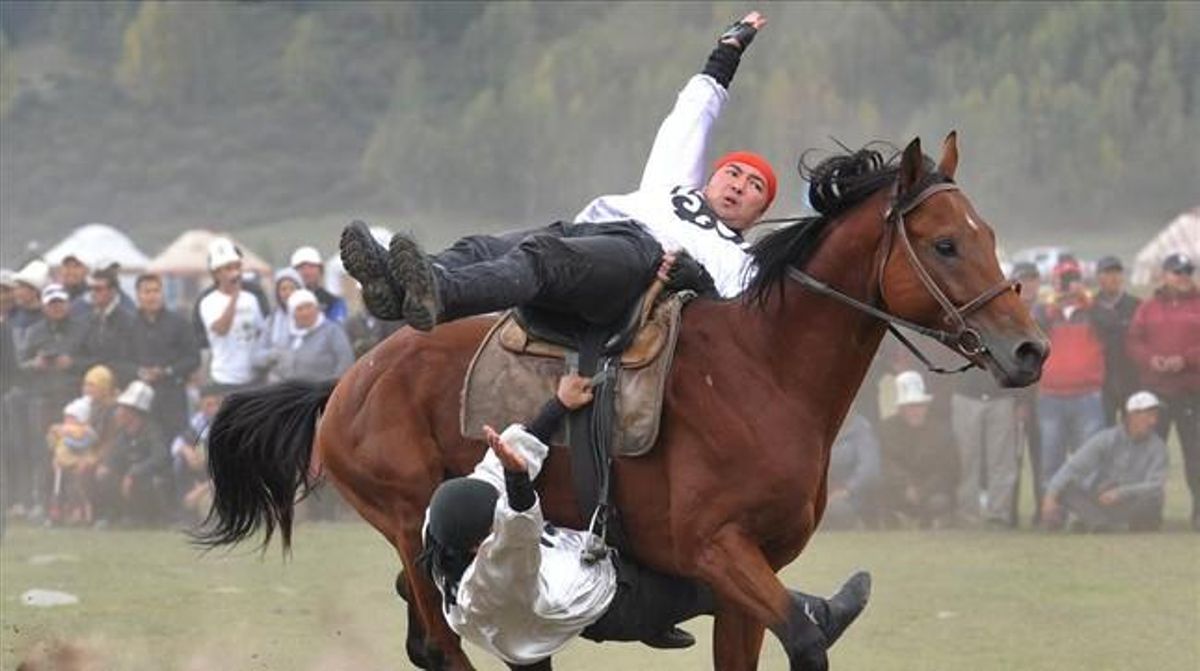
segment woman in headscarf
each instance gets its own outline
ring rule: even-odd
[[[348,338],[339,324],[325,318],[320,309],[316,296],[306,289],[298,289],[290,295],[287,305],[290,318],[289,337],[286,346],[273,348],[266,357],[268,364],[268,380],[272,382],[284,380],[323,380],[339,377],[353,364],[354,358]]]
[[[289,267],[278,270],[274,276],[275,307],[268,318],[255,347],[253,366],[262,371],[268,373],[268,382],[279,382],[280,378],[272,376],[269,372],[277,362],[281,352],[286,350],[290,343],[291,318],[287,308],[288,298],[298,289],[303,288],[302,279],[296,270]]]

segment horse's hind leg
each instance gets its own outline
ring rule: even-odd
[[[828,667],[825,639],[818,626],[801,611],[794,607],[794,602],[757,545],[735,526],[727,526],[718,531],[700,554],[698,565],[701,579],[710,585],[717,597],[718,603],[714,633],[714,667],[721,669],[756,669],[764,627],[769,628],[779,638],[787,653],[791,671],[825,671]]]
[[[410,601],[410,589],[405,571],[401,569],[396,576],[395,587],[397,594],[405,603],[407,618],[405,649],[409,659],[418,669],[430,669],[433,663],[430,659],[427,644],[427,635],[417,606]]]

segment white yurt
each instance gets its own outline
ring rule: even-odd
[[[1179,215],[1149,241],[1136,255],[1130,279],[1131,283],[1136,286],[1146,286],[1156,283],[1161,273],[1161,262],[1170,254],[1180,252],[1187,254],[1196,262],[1200,262],[1200,205]]]

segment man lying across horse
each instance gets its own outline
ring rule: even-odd
[[[443,597],[442,612],[454,632],[517,668],[550,669],[550,657],[579,635],[591,640],[642,641],[654,647],[680,647],[691,642],[691,637],[674,626],[697,615],[714,614],[715,602],[711,590],[698,581],[659,574],[615,552],[591,561],[586,553],[587,532],[552,526],[544,520],[533,484],[550,449],[546,444],[566,413],[592,401],[589,378],[569,374],[560,379],[557,392],[529,425],[513,424],[501,434],[485,426],[489,450],[470,475],[445,481],[436,490],[427,509],[423,551],[417,563],[427,571]],[[795,591],[790,593],[831,646],[865,607],[870,589],[869,575],[860,571],[829,600]]]
[[[743,53],[766,20],[759,12],[752,12],[723,33],[700,74],[692,76],[678,96],[675,106],[660,127],[636,192],[602,196],[589,203],[571,223],[559,222],[542,228],[492,236],[470,236],[430,258],[411,237],[398,233],[390,242],[390,253],[374,240],[363,222],[353,222],[342,233],[341,254],[347,272],[361,283],[365,306],[381,319],[405,319],[414,329],[429,330],[439,323],[518,306],[529,306],[577,318],[591,325],[605,326],[620,318],[649,285],[662,259],[682,252],[672,271],[673,286],[706,290],[726,298],[740,295],[749,276],[743,233],[758,223],[776,195],[776,175],[767,160],[751,152],[734,152],[721,157],[705,182],[704,156],[709,133],[728,97],[728,89]]]

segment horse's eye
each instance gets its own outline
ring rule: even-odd
[[[934,247],[938,254],[945,257],[953,257],[957,254],[956,246],[953,240],[948,238],[943,238],[936,241],[935,240]]]

